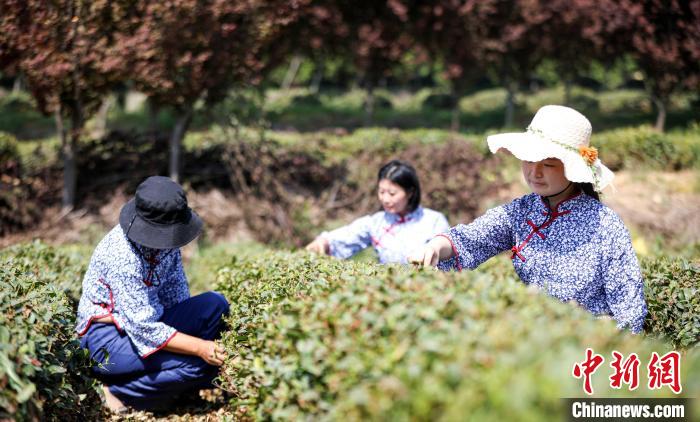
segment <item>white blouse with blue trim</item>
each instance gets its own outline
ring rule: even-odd
[[[154,250],[137,245],[127,239],[120,225],[117,225],[104,237],[95,249],[82,283],[82,294],[79,304],[76,330],[81,337],[87,332],[92,321],[104,317],[110,317],[118,329],[127,334],[139,353],[144,358],[162,348],[178,332],[172,327],[159,321],[164,310],[189,298],[190,294],[179,249]]]
[[[539,195],[531,194],[516,199],[510,203],[492,209],[469,224],[459,224],[443,234],[451,243],[456,256],[440,262],[437,267],[443,270],[468,268],[472,269],[501,252],[510,250],[515,271],[524,283],[535,285],[563,302],[574,300],[592,313],[598,315],[612,315],[621,329],[627,327],[634,332],[641,332],[647,311],[641,272],[628,231],[617,214],[599,201],[582,193],[560,203],[554,211],[548,214],[546,206]]]
[[[347,225],[329,232],[324,232],[320,235],[329,241],[331,256],[346,259],[372,245],[377,253],[380,263],[407,263],[407,258],[409,254],[419,249],[436,235],[449,229],[449,225],[444,215],[436,211],[419,206],[416,210],[404,216],[382,211],[362,217]]]

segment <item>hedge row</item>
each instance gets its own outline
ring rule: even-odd
[[[486,419],[509,417],[536,419],[565,412],[557,398],[582,395],[580,381],[570,377],[572,363],[583,360],[583,351],[589,346],[610,360],[613,348],[625,354],[637,352],[645,365],[651,351],[662,353],[671,346],[691,349],[683,359],[684,392],[691,396],[700,392],[700,362],[697,345],[700,339],[700,302],[698,292],[700,265],[682,260],[642,260],[649,314],[646,324],[647,336],[663,338],[668,345],[617,331],[611,321],[597,320],[576,306],[560,303],[520,284],[506,261],[495,259],[474,273],[446,274],[329,259],[300,253],[262,252],[256,257],[237,261],[218,272],[217,288],[231,300],[231,328],[222,339],[231,355],[221,374],[222,387],[234,393],[232,405],[241,417],[371,419],[400,418],[433,419],[439,416],[455,419],[467,414]],[[86,264],[84,254],[33,243],[0,250],[0,418],[12,416],[20,420],[45,419],[90,419],[96,417],[98,399],[87,371],[90,363],[74,337],[75,303],[80,294],[80,277]],[[594,387],[600,396],[617,395],[607,387],[607,376],[600,374]]]
[[[76,308],[81,295],[82,279],[87,267],[90,251],[67,247],[56,248],[39,241],[28,243],[18,244],[0,250],[0,261],[4,266],[11,267],[20,271],[24,274],[29,274],[43,283],[52,285],[65,295],[71,305]]]
[[[603,131],[594,131],[591,142],[600,152],[601,159],[613,170],[629,169],[640,167],[662,170],[677,170],[691,168],[700,168],[700,124],[695,124],[687,129],[661,133],[648,126],[628,127]],[[405,130],[373,128],[371,129],[359,129],[351,133],[338,136],[324,133],[289,139],[280,134],[284,143],[288,145],[299,143],[307,150],[313,153],[321,153],[315,149],[320,145],[324,154],[331,157],[352,158],[363,151],[370,150],[372,154],[383,154],[402,151],[413,145],[430,145],[436,148],[449,141],[457,141],[471,144],[484,154],[489,155],[486,143],[486,134],[464,136],[441,130],[428,129]]]
[[[0,419],[11,418],[18,420],[95,420],[101,408],[100,401],[89,374],[90,360],[88,354],[81,348],[73,331],[75,323],[75,300],[66,296],[66,291],[73,295],[79,291],[80,279],[75,290],[76,277],[84,270],[72,258],[42,244],[35,243],[3,250],[0,255]]]
[[[700,260],[693,262],[682,259],[670,259],[666,258],[652,259],[645,258],[641,262],[645,284],[645,292],[649,313],[645,323],[645,329],[648,335],[663,337],[676,347],[685,348],[696,346],[700,343]]]
[[[643,167],[661,170],[678,170],[690,168],[700,168],[700,126],[696,126],[687,131],[663,133],[657,132],[653,128],[645,126],[612,130],[593,135],[592,144],[598,148],[602,161],[613,170],[628,169],[638,167]]]
[[[43,164],[36,169],[31,169],[24,165],[19,149],[18,141],[12,136],[6,133],[0,132],[0,222],[0,236],[4,236],[10,233],[31,228],[41,219],[45,212],[47,207],[55,203],[55,198],[60,197],[60,178],[56,166],[49,162],[39,152],[35,151],[33,158]]]
[[[670,395],[667,389],[650,391],[643,386],[633,392],[612,390],[608,385],[612,349],[627,355],[635,351],[642,359],[641,382],[646,383],[644,370],[652,351],[663,353],[671,346],[616,330],[613,321],[597,320],[578,306],[559,302],[521,284],[505,261],[493,260],[478,271],[459,274],[446,274],[352,262],[345,262],[298,253],[275,252],[240,261],[219,271],[217,287],[231,301],[230,329],[222,340],[230,355],[220,377],[221,386],[232,393],[231,407],[240,417],[258,419],[319,419],[427,420],[498,419],[533,420],[563,419],[567,411],[558,398],[584,396],[580,381],[570,375],[574,362],[583,360],[587,346],[606,357],[606,364],[594,379],[596,394],[603,397],[648,395],[656,397]],[[683,381],[700,379],[700,357],[695,349],[683,357]],[[667,332],[685,339],[685,334],[676,333],[657,307],[651,306],[652,332]],[[657,294],[673,294],[659,282],[647,292]],[[692,397],[700,387],[691,381],[683,392]],[[678,297],[683,306],[693,306],[692,315],[700,314],[698,305]],[[663,299],[650,298],[652,304]]]

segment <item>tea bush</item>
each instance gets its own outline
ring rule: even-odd
[[[649,314],[645,322],[646,331],[652,335],[657,335],[667,338],[677,347],[686,347],[697,346],[700,341],[700,262],[692,262],[682,259],[659,258],[661,259],[646,259],[641,261],[645,282],[645,293],[649,310]]]
[[[4,132],[0,132],[0,162],[4,162],[12,160],[19,160],[19,155],[17,145],[17,141],[15,137],[9,134]]]
[[[420,130],[403,132],[398,130],[366,129],[347,135],[326,134],[322,139],[312,138],[303,143],[300,139],[240,140],[233,131],[221,131],[220,137],[229,137],[230,143],[218,145],[219,154],[208,154],[210,167],[217,162],[217,181],[235,193],[242,210],[243,220],[258,241],[274,245],[303,245],[310,241],[333,221],[349,221],[362,215],[375,212],[379,207],[376,197],[376,176],[380,167],[391,159],[403,159],[413,164],[420,176],[423,195],[422,204],[445,213],[455,221],[471,220],[478,215],[480,199],[499,190],[505,184],[497,177],[501,157],[494,156],[475,146],[470,138],[441,131]],[[215,179],[207,179],[208,183],[213,184]]]
[[[23,420],[95,420],[100,410],[100,400],[89,376],[90,358],[81,347],[74,333],[75,317],[74,302],[65,295],[64,290],[72,291],[72,284],[79,267],[70,258],[47,246],[36,243],[3,250],[0,257],[0,419],[11,418]]]
[[[423,107],[434,109],[439,109],[452,110],[457,104],[458,100],[454,96],[447,94],[435,93],[430,95],[425,98],[422,104]]]
[[[22,205],[31,193],[31,186],[23,183],[21,159],[18,150],[17,141],[14,136],[0,131],[0,220],[2,223],[0,226],[0,236],[5,235],[19,228],[26,227],[32,220],[36,219],[36,207],[28,209]]]
[[[50,185],[59,180],[52,165],[43,160],[40,169],[29,169],[23,162],[18,142],[15,137],[0,131],[0,222],[0,237],[14,232],[30,228],[40,220],[46,208],[53,203],[59,188]],[[42,158],[39,153],[35,151],[31,158]]]
[[[546,420],[564,417],[566,410],[558,398],[582,396],[581,381],[571,377],[573,362],[582,361],[587,346],[611,361],[611,350],[639,354],[644,366],[652,351],[664,352],[669,346],[616,330],[612,321],[598,320],[578,306],[559,302],[521,284],[505,260],[494,259],[475,272],[445,274],[364,263],[346,262],[298,253],[270,252],[253,259],[241,260],[219,271],[217,288],[231,301],[230,330],[222,339],[230,355],[220,376],[222,387],[233,394],[231,404],[239,416],[257,419],[343,419],[403,420],[464,419],[466,415],[477,420],[513,419],[520,420]],[[669,395],[668,390],[652,391],[640,388],[632,393],[610,389],[605,369],[593,382],[599,396]],[[698,378],[697,352],[684,354],[683,379]]]
[[[88,250],[71,250],[65,247],[58,249],[38,241],[16,245],[0,250],[0,264],[14,269],[24,274],[30,275],[43,283],[50,284],[66,295],[71,306],[77,307],[77,303],[80,299],[82,279],[89,259]]]
[[[648,94],[643,90],[620,89],[619,90],[603,92],[599,94],[600,111],[607,114],[618,113],[649,113],[653,111],[653,106]]]
[[[654,130],[650,127],[642,126],[637,128],[627,128],[608,131],[593,135],[592,144],[599,149],[601,158],[612,170],[627,169],[637,167],[642,167],[663,170],[678,170],[688,168],[700,168],[700,131],[694,129],[683,132],[661,133]]]
[[[230,354],[221,374],[221,386],[233,393],[232,408],[239,417],[297,419],[463,419],[465,414],[480,420],[511,418],[522,420],[563,417],[565,410],[558,398],[582,396],[581,381],[571,377],[572,363],[583,360],[585,348],[590,347],[607,359],[593,380],[598,397],[668,395],[668,389],[652,392],[642,387],[633,393],[610,390],[607,379],[612,349],[641,356],[640,382],[645,383],[645,366],[651,352],[664,353],[671,345],[617,331],[611,321],[597,320],[577,306],[561,303],[520,284],[507,260],[495,258],[474,272],[447,274],[360,262],[347,262],[299,253],[273,252],[259,248],[242,259],[235,258],[218,272],[217,287],[231,302],[230,328],[222,340]],[[79,295],[79,281],[87,260],[87,251],[50,247],[38,242],[0,250],[0,418],[70,420],[95,418],[100,406],[88,374],[89,361],[79,348],[73,332],[75,301]],[[645,326],[647,334],[689,350],[682,358],[684,395],[700,393],[700,378],[699,339],[698,264],[684,259],[642,259],[649,314]],[[228,253],[209,258],[205,265],[218,266],[231,260]]]

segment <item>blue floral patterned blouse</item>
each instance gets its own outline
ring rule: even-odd
[[[407,258],[410,253],[420,248],[436,235],[449,229],[449,225],[443,214],[428,208],[418,207],[416,210],[402,217],[396,214],[382,211],[359,218],[348,225],[329,232],[325,232],[320,235],[329,241],[331,255],[340,258],[348,258],[368,247],[373,246],[377,252],[380,263],[407,263]]]
[[[538,195],[531,194],[518,198],[508,204],[493,208],[469,224],[459,224],[443,235],[451,242],[455,256],[438,264],[438,268],[444,270],[468,268],[472,269],[501,252],[510,250],[515,271],[524,283],[536,286],[562,301],[574,300],[592,313],[598,315],[612,315],[621,329],[627,327],[634,332],[641,331],[647,311],[640,268],[627,230],[617,213],[588,195],[582,193],[560,203],[548,216],[546,205]]]
[[[190,297],[189,288],[182,264],[180,249],[154,250],[137,245],[126,238],[121,227],[117,225],[102,240],[95,249],[82,283],[82,294],[79,304],[76,330],[81,337],[87,332],[92,321],[104,317],[111,317],[117,329],[126,333],[143,359],[161,348],[177,333],[175,329],[159,321],[164,310]]]

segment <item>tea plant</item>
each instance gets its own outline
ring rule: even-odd
[[[37,243],[4,250],[0,256],[0,387],[0,419],[13,417],[18,420],[91,420],[96,418],[101,406],[89,374],[91,363],[87,352],[81,349],[74,331],[75,321],[74,302],[64,294],[65,287],[71,285],[78,270],[68,257],[49,247]]]
[[[346,262],[298,253],[268,252],[254,259],[244,259],[218,272],[218,288],[231,300],[230,330],[222,339],[230,355],[220,377],[222,387],[233,394],[231,404],[240,416],[258,419],[407,419],[432,420],[437,418],[460,419],[467,415],[488,419],[542,420],[565,415],[559,397],[582,396],[581,381],[571,377],[572,363],[582,360],[587,346],[611,359],[611,350],[648,359],[652,351],[663,353],[671,347],[615,329],[614,322],[596,318],[576,305],[559,302],[519,282],[506,261],[496,259],[474,272],[447,274],[365,263]],[[668,393],[641,389],[632,393],[610,389],[606,375],[596,380],[595,389],[604,397],[652,395],[656,397]],[[695,378],[687,371],[699,357],[694,351],[685,355],[684,379]]]

